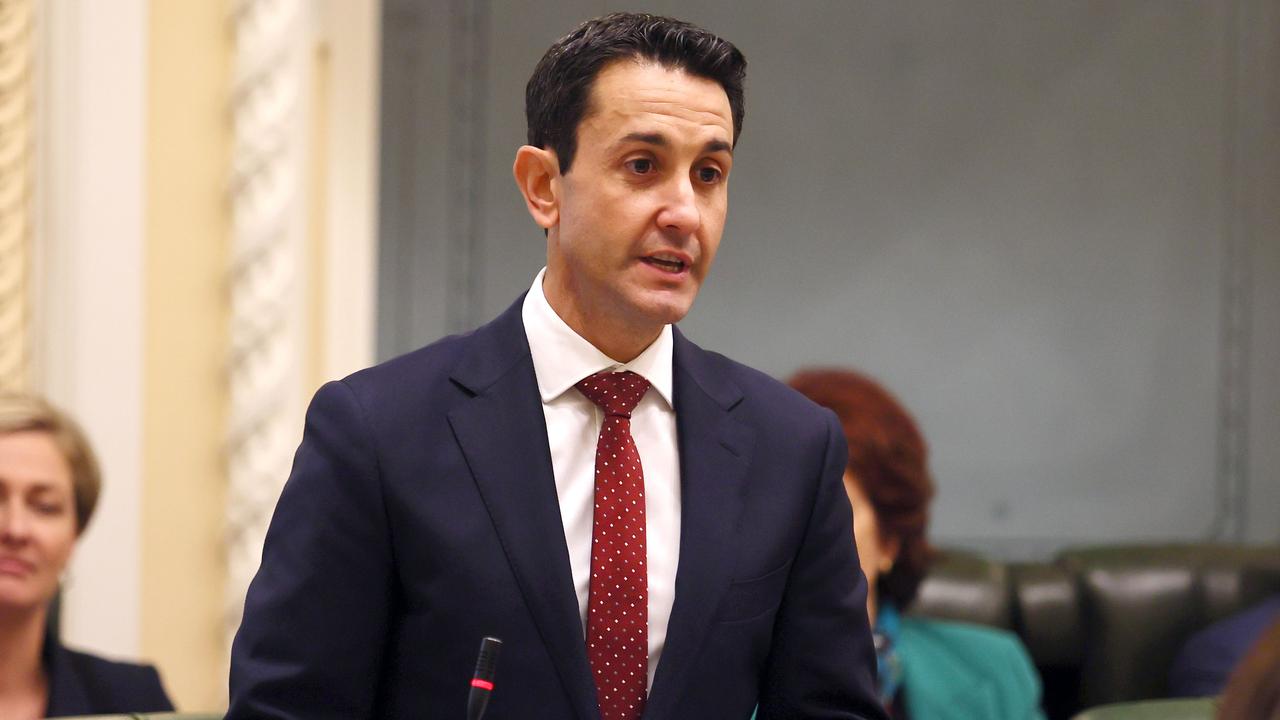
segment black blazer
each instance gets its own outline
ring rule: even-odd
[[[99,714],[140,712],[166,712],[174,709],[163,687],[157,671],[153,666],[110,661],[88,654],[69,650],[56,641],[46,638],[44,653],[44,662],[49,681],[46,717],[60,717]]]
[[[463,717],[480,639],[490,634],[504,641],[487,718],[598,719],[599,713],[559,510],[541,402],[518,302],[488,325],[323,386],[312,401],[292,471],[275,511],[232,651],[229,718],[325,719]],[[849,504],[841,480],[848,454],[836,417],[765,375],[697,347],[676,331],[673,362],[682,499],[681,538],[674,602],[665,645],[644,714],[644,719],[748,718],[758,701],[760,718],[883,718],[873,690],[874,652],[865,614],[865,586],[853,544]]]

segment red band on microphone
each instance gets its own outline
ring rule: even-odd
[[[485,690],[492,691],[494,687],[494,683],[478,678],[471,679],[471,686]]]

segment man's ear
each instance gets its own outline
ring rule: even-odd
[[[526,145],[518,149],[513,166],[513,174],[517,185],[526,202],[527,209],[537,224],[547,230],[558,224],[561,182],[557,155],[553,151]]]

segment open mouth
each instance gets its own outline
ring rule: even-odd
[[[663,271],[675,274],[683,272],[688,267],[687,263],[680,259],[669,255],[657,255],[641,258],[644,262]]]

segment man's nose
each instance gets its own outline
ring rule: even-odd
[[[663,207],[657,219],[660,226],[683,235],[690,235],[700,227],[701,215],[692,181],[688,175],[682,175],[673,178],[668,187]]]

